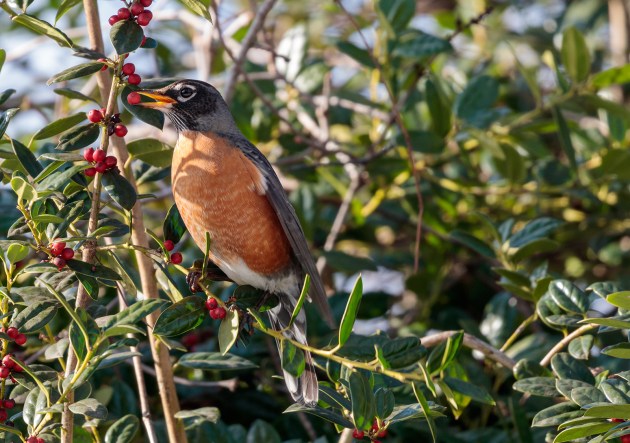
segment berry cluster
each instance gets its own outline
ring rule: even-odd
[[[141,26],[147,26],[153,18],[152,12],[146,8],[152,4],[152,0],[139,0],[129,4],[126,3],[127,7],[120,8],[117,12],[117,14],[110,17],[108,21],[112,26],[119,21],[124,20],[134,20]]]
[[[169,255],[169,259],[171,263],[175,264],[179,264],[183,262],[183,257],[181,253],[180,252],[176,252]],[[164,244],[164,249],[169,252],[173,250],[175,246],[175,243],[171,240],[165,240],[163,244]]]
[[[210,297],[205,301],[205,306],[208,311],[211,318],[215,320],[219,319],[220,320],[226,317],[226,311],[223,307],[219,307],[217,300],[214,298]]]
[[[118,113],[114,114],[108,119],[106,119],[106,109],[104,108],[99,109],[94,109],[88,112],[87,115],[88,120],[93,123],[106,124],[108,129],[108,135],[112,135],[114,134],[119,137],[124,137],[128,131],[125,125],[121,123],[120,114]]]
[[[95,150],[94,148],[89,148],[84,151],[84,159],[94,165],[93,167],[87,168],[84,172],[86,176],[91,177],[95,176],[98,173],[103,173],[109,170],[112,170],[117,167],[117,158],[113,156],[106,156],[105,151],[99,148]]]
[[[376,440],[376,438],[385,438],[388,432],[384,422],[379,423],[377,419],[374,419],[371,429],[367,433],[363,431],[355,428],[352,435],[354,439],[360,440],[365,438],[366,436],[371,439],[372,443],[380,443],[380,440]]]
[[[138,85],[141,81],[141,77],[135,73],[135,65],[132,63],[124,63],[121,69],[122,76],[127,76],[127,82],[132,85]]]
[[[56,241],[51,244],[49,248],[52,256],[52,263],[60,270],[66,266],[67,261],[72,259],[74,256],[74,251],[72,248],[66,247],[66,243],[62,241]]]
[[[33,435],[27,438],[26,443],[45,443],[45,441],[43,438],[39,437]]]
[[[8,413],[7,410],[9,410],[15,407],[15,401],[11,399],[7,399],[9,400],[4,400],[0,401],[0,423],[4,423],[8,425],[12,425],[11,421],[6,423],[8,417]]]

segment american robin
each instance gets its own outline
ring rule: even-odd
[[[156,101],[140,103],[141,106],[159,110],[168,116],[178,131],[178,139],[172,161],[172,186],[175,202],[194,241],[202,251],[206,251],[206,231],[210,237],[209,257],[229,279],[240,285],[249,285],[277,296],[280,301],[276,307],[267,312],[273,329],[282,330],[286,337],[306,344],[306,319],[303,310],[291,327],[287,329],[306,273],[311,277],[310,296],[327,322],[332,325],[332,317],[323,286],[295,211],[269,161],[239,130],[224,99],[214,87],[204,82],[192,80],[181,80],[157,90],[144,90],[139,93]],[[298,379],[284,371],[285,382],[294,400],[303,404],[314,405],[318,398],[318,386],[311,355],[305,351],[305,370]]]

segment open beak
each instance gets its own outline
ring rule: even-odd
[[[153,102],[142,102],[137,105],[149,108],[160,108],[165,107],[176,102],[176,100],[168,96],[159,93],[155,91],[147,90],[138,90],[138,94],[148,97],[156,101]]]

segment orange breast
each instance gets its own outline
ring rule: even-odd
[[[172,185],[175,202],[192,237],[201,250],[205,251],[205,233],[209,232],[211,240],[211,259],[220,267],[225,263],[234,263],[241,259],[254,272],[265,275],[275,274],[285,268],[291,261],[291,247],[274,210],[265,195],[261,174],[239,149],[231,146],[223,138],[210,134],[188,132],[180,134],[172,165]]]

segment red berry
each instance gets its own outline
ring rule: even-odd
[[[152,0],[140,0],[140,2],[144,7],[148,7],[151,6],[152,2]]]
[[[34,436],[30,436],[26,441],[26,443],[38,443],[38,437]]]
[[[103,114],[98,110],[95,109],[90,111],[87,114],[88,120],[92,122],[93,123],[97,123],[103,120]]]
[[[125,75],[129,75],[134,73],[135,71],[135,65],[132,63],[126,63],[128,64],[124,64],[122,68],[122,73]]]
[[[74,256],[74,250],[71,248],[64,248],[61,254],[61,258],[67,261],[72,259]]]
[[[165,240],[164,243],[164,247],[167,251],[171,251],[173,250],[175,245],[173,241],[171,240]]]
[[[141,102],[141,95],[136,92],[132,92],[128,94],[127,99],[128,103],[132,105],[135,105]]]
[[[382,429],[377,435],[378,438],[383,438],[387,437],[388,432],[387,429]]]
[[[15,361],[11,358],[13,357],[12,354],[7,354],[2,360],[2,365],[3,365],[10,369],[14,368],[16,365]]]
[[[95,176],[97,171],[96,170],[94,167],[90,167],[85,170],[84,173],[86,176],[91,177]]]
[[[15,340],[18,335],[19,335],[19,331],[17,328],[13,327],[9,327],[6,332],[10,339],[11,339]]]
[[[137,73],[136,75],[135,73],[128,76],[127,82],[132,85],[136,85],[140,84],[141,80],[141,78]]]
[[[147,38],[146,36],[143,36],[141,43],[141,45],[139,46],[143,47],[145,45]]]
[[[102,71],[103,71],[107,70],[108,66],[106,63],[107,60],[104,58],[100,58],[97,60],[103,63],[101,70]]]
[[[7,419],[8,418],[8,414],[6,410],[4,409],[0,409],[0,422],[4,423]]]
[[[113,15],[109,17],[108,21],[111,26],[112,26],[117,23],[120,19],[117,15]]]
[[[0,368],[0,378],[5,379],[9,376],[11,371],[10,370],[9,368],[3,366],[1,367]]]
[[[131,16],[131,14],[128,8],[120,8],[117,13],[117,17],[121,20],[126,20],[130,18]]]
[[[66,264],[66,262],[63,258],[59,257],[55,257],[52,262],[60,271]]]
[[[94,169],[95,167],[96,172],[103,174],[107,169],[106,163],[101,161],[96,163]]]
[[[141,6],[143,5],[139,3],[135,3],[131,6],[130,10],[132,15],[137,16],[144,11],[144,6]]]
[[[44,439],[40,437],[38,437],[37,442],[38,443],[46,443]]]
[[[120,124],[116,124],[114,128],[115,135],[119,137],[124,137],[128,132],[128,131],[125,125],[118,123]]]
[[[106,154],[104,150],[99,148],[93,153],[93,161],[96,162],[102,162],[106,158]]]
[[[95,151],[94,148],[89,148],[85,150],[83,156],[86,161],[91,162],[93,161],[93,155]]]
[[[117,158],[113,156],[108,156],[105,158],[105,162],[107,169],[110,169],[117,165]]]
[[[149,24],[153,17],[152,12],[148,10],[144,11],[138,15],[137,19],[137,23],[141,26],[146,26]]]
[[[24,345],[26,343],[27,339],[26,335],[21,333],[15,338],[15,343],[20,346]],[[59,258],[55,259],[58,260]],[[65,266],[65,261],[64,264]]]
[[[23,372],[23,368],[21,366],[17,365],[15,365],[12,369],[13,372],[19,373]]]
[[[50,250],[52,255],[55,256],[59,256],[62,252],[65,247],[66,247],[66,243],[64,242],[55,242],[51,245]]]
[[[358,439],[363,439],[365,435],[364,431],[361,431],[357,429],[354,429],[353,434],[352,433],[353,438]]]
[[[177,252],[175,253],[173,253],[170,258],[171,263],[175,264],[179,264],[182,262],[183,258],[181,253]]]
[[[214,319],[221,319],[225,318],[226,314],[226,310],[225,309],[221,307],[218,307],[210,311],[210,316]]]
[[[205,303],[205,306],[208,311],[210,311],[215,309],[218,307],[218,303],[216,299],[212,298],[208,298]]]
[[[6,409],[11,409],[15,407],[15,400],[11,399],[7,399],[9,400],[5,400],[2,402],[2,406]]]
[[[621,443],[630,443],[630,434],[628,434],[621,436],[620,439]]]

